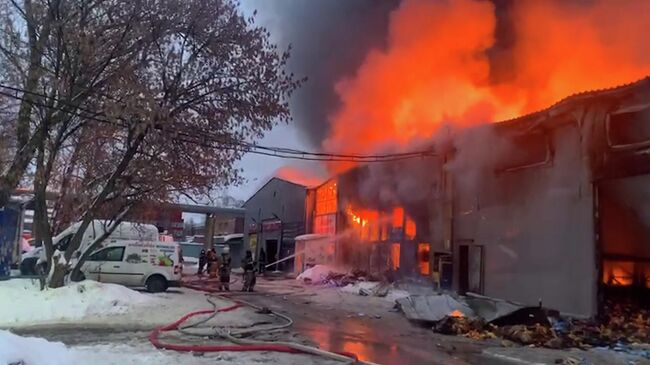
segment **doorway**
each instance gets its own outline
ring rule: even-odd
[[[601,292],[605,298],[631,300],[638,303],[648,305],[647,295],[650,291],[650,175],[638,175],[599,182],[597,186],[597,209],[600,257],[600,279]]]
[[[459,247],[459,290],[460,294],[464,294],[469,291],[478,294],[483,294],[484,290],[484,248],[482,245],[466,244],[461,244]]]
[[[266,251],[266,264],[269,264],[278,261],[278,240],[276,239],[269,239],[265,241]],[[277,264],[273,266],[273,270],[275,271],[279,268]]]

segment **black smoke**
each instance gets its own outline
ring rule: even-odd
[[[389,15],[399,4],[399,0],[334,0],[272,1],[264,0],[251,2],[258,10],[258,18],[283,45],[292,44],[292,53],[288,68],[297,76],[308,78],[306,84],[294,94],[291,104],[295,125],[301,130],[309,143],[318,149],[329,130],[328,116],[338,109],[340,101],[334,89],[336,82],[346,77],[352,77],[363,62],[368,52],[372,49],[384,48],[388,33]]]

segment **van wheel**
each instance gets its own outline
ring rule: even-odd
[[[145,287],[147,291],[154,293],[162,292],[166,290],[167,288],[167,280],[163,277],[159,275],[155,275],[148,278],[145,284]]]

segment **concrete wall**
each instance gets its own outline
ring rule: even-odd
[[[590,316],[596,313],[596,285],[597,265],[595,259],[593,205],[593,194],[588,165],[582,158],[580,131],[576,122],[562,125],[547,132],[553,153],[549,163],[510,171],[494,172],[493,166],[500,160],[511,158],[517,150],[491,151],[496,159],[487,163],[487,168],[469,177],[460,170],[454,174],[454,286],[459,287],[459,244],[483,245],[483,287],[485,295],[517,301],[529,305],[536,305],[540,299],[545,306],[575,315]]]
[[[244,227],[244,242],[247,249],[251,246],[249,241],[251,225],[256,225],[258,233],[258,245],[263,245],[266,239],[280,239],[280,231],[266,232],[259,232],[263,221],[277,219],[276,216],[285,223],[305,222],[305,209],[306,187],[277,178],[273,178],[253,195],[244,205],[246,212]]]

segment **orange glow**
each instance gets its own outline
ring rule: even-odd
[[[603,266],[603,283],[608,285],[615,286],[629,286],[633,284],[634,272],[634,263],[632,262],[608,261],[604,261]]]
[[[404,218],[404,209],[400,207],[398,207],[393,209],[392,222],[393,228],[400,228],[403,226]]]
[[[322,183],[324,179],[319,178],[318,176],[310,175],[307,171],[303,169],[299,169],[291,166],[284,166],[275,171],[274,176],[284,180],[308,187],[316,186]]]
[[[368,360],[369,350],[367,347],[367,345],[362,342],[352,341],[345,341],[343,344],[343,351],[356,354],[360,361],[364,361]]]
[[[337,209],[337,184],[335,180],[331,180],[316,189],[316,196],[315,211],[316,215],[331,214],[336,213]]]
[[[425,275],[429,275],[430,271],[430,243],[419,243],[417,248],[418,252],[418,266],[420,274]]]
[[[457,318],[464,317],[464,315],[461,311],[457,310],[453,310],[449,315],[451,317],[455,317]]]
[[[406,149],[415,137],[424,138],[434,135],[442,126],[449,124],[462,127],[508,119],[545,108],[567,96],[578,92],[614,86],[637,80],[650,74],[650,57],[646,37],[650,30],[650,1],[513,1],[509,12],[510,38],[516,40],[509,47],[497,46],[495,8],[491,1],[458,0],[438,1],[404,0],[391,15],[386,49],[371,51],[353,77],[339,81],[335,87],[343,105],[331,117],[331,132],[322,145],[326,151],[342,153],[372,153],[387,145]],[[333,166],[337,171],[349,166]]]
[[[381,224],[379,217],[380,216],[378,211],[365,209],[361,210],[355,210],[350,206],[347,207],[346,212],[349,218],[352,228],[356,230],[361,241],[379,241],[380,224]]]
[[[400,244],[398,243],[395,243],[391,244],[390,266],[392,270],[398,270],[400,266]]]
[[[405,230],[405,237],[410,240],[414,239],[416,235],[416,225],[414,221],[410,218],[407,217],[406,221]]]

